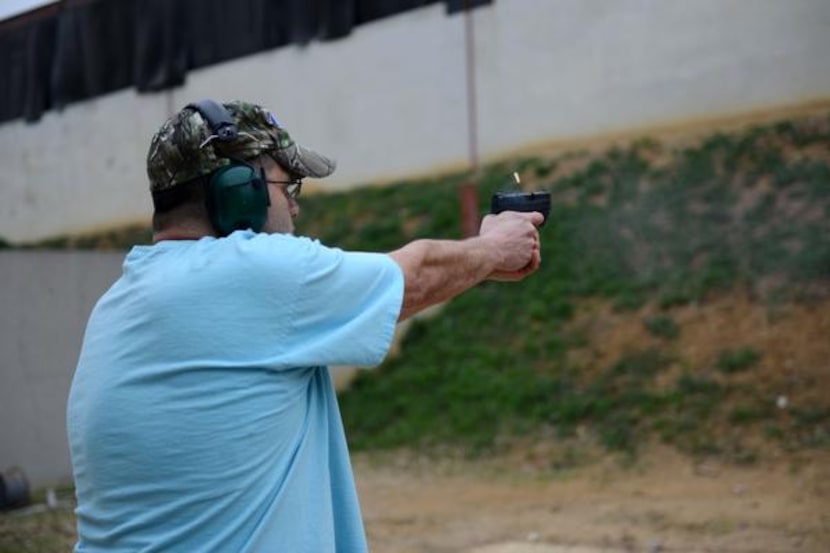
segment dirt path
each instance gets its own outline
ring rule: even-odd
[[[528,470],[515,460],[492,463],[461,463],[432,467],[425,461],[382,462],[358,455],[355,468],[370,545],[374,553],[458,552],[469,553],[582,553],[615,551],[812,552],[830,552],[830,452],[748,467],[723,466],[715,462],[696,463],[671,451],[659,450],[648,454],[633,467],[624,467],[610,458],[560,475]]]

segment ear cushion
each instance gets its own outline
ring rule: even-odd
[[[233,163],[218,169],[210,178],[206,195],[208,211],[212,222],[217,231],[224,236],[236,230],[252,228],[256,233],[261,230],[265,222],[270,199],[263,170],[242,163]]]

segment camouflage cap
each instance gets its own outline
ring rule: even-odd
[[[260,106],[246,102],[235,101],[222,104],[237,126],[238,134],[233,140],[223,141],[214,134],[209,123],[197,109],[188,106],[169,118],[152,138],[147,159],[147,169],[151,192],[161,191],[210,173],[234,160],[251,160],[263,154],[269,154],[287,171],[300,177],[322,178],[331,174],[337,165],[334,160],[296,144],[270,111]]]

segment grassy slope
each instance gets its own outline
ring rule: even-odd
[[[377,371],[362,375],[341,402],[353,447],[366,448],[455,443],[472,450],[491,447],[505,434],[544,432],[563,437],[585,430],[609,448],[633,451],[644,437],[656,436],[696,453],[726,453],[738,460],[752,460],[756,450],[726,434],[723,425],[738,425],[794,448],[828,443],[829,402],[813,401],[793,408],[784,428],[765,392],[740,376],[753,370],[764,353],[740,343],[720,351],[714,366],[696,366],[673,353],[670,343],[684,329],[673,319],[672,310],[741,287],[757,300],[775,304],[824,298],[824,287],[830,279],[830,127],[827,117],[753,128],[735,135],[718,134],[692,146],[674,150],[648,139],[596,155],[575,153],[547,159],[521,159],[488,168],[481,182],[482,212],[489,197],[517,167],[529,187],[551,189],[555,199],[550,225],[544,229],[543,270],[521,285],[484,284],[449,304],[438,318],[416,324],[405,340],[403,355],[387,362]],[[415,237],[456,235],[458,177],[432,182],[413,183],[317,198],[306,211],[307,232],[344,247],[383,251]],[[651,334],[665,339],[666,347],[633,345],[607,366],[591,367],[573,361],[568,353],[591,339],[569,324],[580,303],[599,296],[619,310],[636,310],[650,303],[658,308],[641,321]],[[682,368],[667,386],[665,373]]]
[[[644,439],[655,436],[695,453],[727,453],[738,460],[752,460],[755,450],[723,430],[733,425],[790,448],[825,446],[830,442],[830,401],[819,396],[797,404],[782,421],[764,390],[748,378],[767,354],[740,341],[719,351],[716,361],[705,366],[678,353],[671,345],[684,331],[675,310],[689,304],[704,305],[714,297],[739,289],[770,306],[809,301],[826,306],[830,264],[830,120],[827,116],[783,122],[730,134],[717,134],[695,144],[677,147],[646,139],[596,154],[576,152],[553,157],[516,159],[487,167],[479,180],[480,210],[516,169],[529,189],[549,188],[555,198],[549,224],[543,230],[543,269],[521,285],[486,283],[450,303],[437,318],[415,324],[404,341],[403,354],[362,375],[340,400],[352,446],[358,449],[451,443],[473,452],[496,445],[504,435],[540,435],[559,437],[586,434],[611,449],[633,452]],[[458,237],[458,188],[465,174],[306,198],[299,232],[348,249],[387,251],[415,237]],[[571,354],[593,340],[591,334],[573,321],[583,305],[598,300],[630,314],[658,341],[631,343],[611,361],[583,361]],[[149,240],[148,228],[132,228],[102,236],[52,239],[39,246],[116,247]]]

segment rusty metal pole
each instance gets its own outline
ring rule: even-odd
[[[466,84],[468,135],[468,157],[470,165],[470,179],[459,188],[461,211],[461,228],[462,236],[466,238],[477,235],[479,226],[477,178],[479,177],[479,167],[477,107],[475,64],[475,49],[473,15],[469,0],[465,0],[464,5],[465,64]]]

